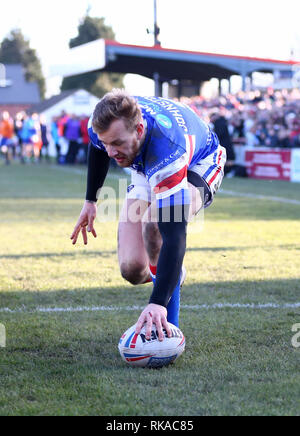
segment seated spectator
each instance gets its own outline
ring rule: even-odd
[[[205,120],[210,117],[211,113],[220,115],[226,108],[226,119],[228,123],[228,129],[231,140],[235,143],[243,144],[253,147],[265,146],[270,147],[300,147],[300,89],[275,91],[270,88],[265,91],[261,91],[239,92],[235,95],[230,94],[209,99],[199,96],[187,99],[181,99],[181,101],[187,104]]]
[[[300,118],[295,118],[293,122],[292,128],[290,133],[290,137],[291,146],[294,147],[300,147]]]
[[[256,127],[254,124],[251,129],[246,132],[246,144],[250,147],[252,148],[257,146],[260,144],[259,141],[259,140],[256,134]]]
[[[283,147],[287,148],[291,147],[291,143],[288,130],[283,127],[280,127],[277,134],[278,138],[278,147]]]
[[[265,145],[272,148],[275,148],[279,146],[279,140],[277,132],[272,128],[270,128],[267,133],[265,140]]]

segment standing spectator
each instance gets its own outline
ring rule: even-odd
[[[59,132],[58,127],[58,122],[57,124],[58,118],[53,116],[50,129],[51,136],[55,145],[56,149],[56,156],[57,163],[60,163],[61,153],[61,148]]]
[[[41,137],[42,147],[40,155],[40,159],[41,161],[43,154],[45,157],[46,161],[49,161],[49,153],[48,149],[49,145],[49,135],[48,128],[45,116],[44,115],[40,115],[40,121]]]
[[[26,114],[23,123],[21,133],[22,140],[24,145],[23,149],[24,155],[24,160],[28,162],[34,158],[36,162],[39,157],[41,145],[40,131],[40,127],[38,114],[33,114],[29,118]]]
[[[69,143],[65,137],[65,128],[66,124],[69,119],[69,117],[66,113],[65,111],[62,111],[60,116],[57,121],[58,132],[59,138],[60,150],[59,163],[63,165],[66,161],[66,157],[68,150]]]
[[[2,115],[2,119],[0,123],[0,147],[3,152],[4,152],[5,156],[6,164],[10,164],[10,163],[12,159],[12,149],[14,144],[13,140],[14,134],[14,125],[9,113],[5,110]]]
[[[16,115],[14,122],[14,128],[15,134],[17,138],[18,142],[18,146],[19,150],[18,149],[17,153],[20,157],[21,163],[25,163],[24,159],[25,153],[23,149],[22,129],[25,116],[25,113],[23,112],[18,112]]]
[[[36,112],[31,115],[31,121],[32,129],[33,135],[32,133],[31,140],[33,145],[33,149],[34,163],[38,163],[40,159],[41,150],[42,146],[41,131],[41,127],[40,123],[39,116]]]
[[[66,123],[64,133],[65,138],[69,141],[69,147],[68,152],[66,158],[66,163],[69,164],[74,164],[76,161],[76,159],[79,147],[79,141],[81,137],[80,124],[79,118],[75,115],[73,115]]]
[[[24,163],[27,163],[32,156],[32,146],[31,139],[32,131],[31,133],[30,123],[28,115],[24,113],[22,125],[20,133],[21,138],[23,146],[22,147],[22,159]]]
[[[81,132],[82,142],[81,150],[83,150],[84,156],[84,161],[85,165],[87,162],[88,150],[89,140],[88,127],[89,117],[83,116],[80,121],[80,128]]]
[[[241,139],[239,138],[244,138],[244,120],[240,111],[232,111],[232,116],[230,120],[231,130],[231,137]]]
[[[228,123],[224,115],[223,111],[220,111],[220,114],[213,114],[211,119],[212,124],[213,122],[214,130],[218,137],[221,145],[226,149],[227,155],[227,161],[225,165],[224,170],[225,175],[229,174],[234,169],[235,159],[235,155],[234,150],[228,129]]]

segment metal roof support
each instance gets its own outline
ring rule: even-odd
[[[221,96],[222,94],[222,79],[218,79],[218,95]]]
[[[244,71],[242,74],[242,91],[245,92],[246,90],[246,81],[247,75]]]
[[[162,81],[160,80],[160,76],[158,72],[155,72],[153,75],[154,82],[155,86],[155,96],[157,97],[161,97],[162,95]]]

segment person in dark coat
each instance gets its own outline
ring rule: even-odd
[[[48,149],[49,145],[49,135],[47,123],[45,116],[41,115],[40,116],[40,123],[41,137],[42,147],[40,155],[40,160],[41,162],[43,155],[48,162],[49,160],[49,153]]]
[[[227,161],[225,165],[224,171],[225,175],[232,171],[234,169],[235,159],[235,154],[228,128],[228,123],[225,117],[221,110],[220,113],[214,113],[211,117],[211,121],[213,125],[214,130],[218,137],[221,145],[226,149],[227,155]]]

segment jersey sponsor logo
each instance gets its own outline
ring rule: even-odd
[[[156,116],[156,119],[159,124],[168,129],[171,129],[172,127],[172,121],[166,116],[162,114],[160,114]]]
[[[146,175],[149,180],[151,176],[161,169],[173,162],[181,157],[182,153],[178,150],[177,150],[173,153],[168,157],[167,157],[157,165],[148,170],[146,174]]]

